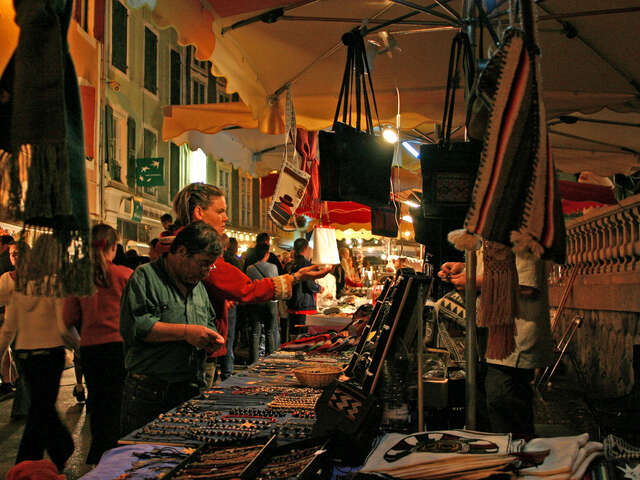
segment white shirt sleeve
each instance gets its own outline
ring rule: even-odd
[[[529,287],[540,289],[541,287],[538,282],[537,268],[537,264],[540,260],[522,257],[517,255],[516,258],[516,267],[518,275],[518,282],[520,286]]]

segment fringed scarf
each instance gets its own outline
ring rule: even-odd
[[[40,294],[58,296],[91,294],[93,289],[87,197],[82,112],[76,75],[67,42],[67,35],[73,4],[72,0],[60,1],[15,0],[16,22],[20,28],[18,46],[0,81],[2,87],[1,98],[0,128],[3,132],[0,142],[0,158],[7,173],[0,177],[0,198],[5,215],[24,222],[23,233],[36,227],[38,232],[49,234],[56,240],[44,255],[57,257],[48,259],[46,263],[56,265],[56,270],[42,275],[42,259],[33,255],[24,259],[25,263],[16,279],[16,290],[25,291],[27,283]]]
[[[506,33],[501,51],[492,61],[499,72],[497,87],[491,99],[492,107],[484,140],[484,146],[470,207],[465,220],[465,234],[457,237],[454,242],[459,248],[467,243],[470,235],[480,235],[484,240],[484,273],[479,324],[490,328],[487,357],[501,359],[507,357],[515,348],[515,329],[514,322],[518,307],[517,297],[518,287],[514,255],[509,251],[511,243],[515,252],[522,255],[547,256],[559,260],[564,257],[564,226],[556,190],[555,173],[548,146],[545,114],[539,70],[535,55],[526,48],[523,33],[513,28]]]

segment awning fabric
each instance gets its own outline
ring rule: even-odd
[[[174,0],[127,0],[127,4],[132,8],[138,8],[145,7],[151,10],[152,19],[159,28],[173,27],[178,35],[178,43],[183,46],[192,45],[197,49],[195,55],[198,60],[208,60],[213,53],[216,41],[213,31],[214,16],[211,11],[203,6],[199,0],[182,0],[178,2]]]
[[[262,199],[267,198],[272,196],[275,191],[276,186],[279,175],[278,173],[271,173],[267,175],[260,178],[260,198]]]
[[[164,108],[162,135],[164,141],[168,141],[188,131],[193,130],[208,134],[215,134],[227,127],[238,127],[250,129],[258,128],[258,121],[253,116],[248,107],[241,102],[230,102],[226,103],[186,105],[169,105]]]

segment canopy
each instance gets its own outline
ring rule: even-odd
[[[434,15],[386,0],[372,0],[365,2],[345,2],[340,0],[306,1],[240,1],[208,0],[214,19],[215,44],[211,58],[215,74],[227,77],[227,90],[238,92],[252,114],[250,121],[247,109],[241,115],[231,107],[208,106],[172,107],[174,113],[181,107],[185,115],[197,114],[182,127],[212,131],[230,124],[257,128],[257,119],[264,116],[268,97],[290,86],[296,109],[298,124],[309,129],[325,128],[331,126],[339,86],[344,66],[345,51],[340,40],[343,33],[364,23],[374,30],[383,22],[409,14],[413,16],[367,35],[373,66],[373,79],[382,123],[394,125],[399,111],[401,128],[408,134],[432,134],[433,123],[441,120],[450,44],[459,24],[451,12],[426,1],[410,2],[417,9],[431,9]],[[639,111],[640,65],[636,57],[640,41],[634,30],[640,20],[640,4],[635,0],[617,1],[615,9],[604,10],[600,0],[547,0],[537,4],[546,107],[549,119],[578,112],[592,114],[607,106],[609,118]],[[603,144],[569,142],[566,137],[552,134],[551,145],[559,166],[566,171],[595,170],[602,174],[628,173],[639,165],[634,151],[613,150]],[[615,144],[632,149],[638,137],[635,129],[618,127]],[[490,14],[498,31],[507,27],[507,2],[497,2],[501,6]],[[464,121],[463,94],[459,91],[454,120],[460,125]],[[557,127],[581,136],[583,124]],[[462,11],[462,0],[445,2],[456,14]],[[492,44],[485,29],[484,46]],[[610,135],[604,130],[598,130],[598,137]],[[269,11],[276,7],[284,7],[281,11]],[[163,131],[165,139],[173,134]]]

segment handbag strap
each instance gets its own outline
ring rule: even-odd
[[[452,43],[450,57],[447,80],[442,126],[443,135],[440,144],[449,144],[452,129],[453,119],[453,113],[455,104],[456,88],[458,81],[458,73],[461,63],[466,79],[466,85],[472,86],[475,71],[470,43],[468,36],[465,32],[459,32],[454,38]]]
[[[370,96],[379,125],[380,123],[378,109],[373,87],[371,71],[368,61],[361,29],[357,28],[343,35],[342,40],[347,47],[347,58],[334,118],[334,130],[342,109],[342,122],[352,126],[352,113],[355,105],[356,115],[355,128],[361,131],[361,122],[362,110],[364,110],[366,125],[366,132],[373,133],[373,123]]]

